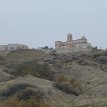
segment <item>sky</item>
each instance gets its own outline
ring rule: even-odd
[[[11,43],[19,43],[28,45],[32,48],[36,48],[45,46],[54,47],[54,42],[58,40],[66,41],[66,36],[69,32],[73,35],[73,39],[77,39],[81,38],[82,35],[85,35],[88,40],[89,43],[92,43],[92,46],[97,46],[100,48],[107,48],[107,0],[0,0],[0,45]]]

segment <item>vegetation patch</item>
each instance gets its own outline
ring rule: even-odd
[[[68,79],[64,76],[60,76],[56,82],[55,82],[54,86],[59,89],[65,92],[66,93],[68,93],[73,94],[77,96],[81,94],[83,91],[83,89],[81,83],[77,80],[73,79],[69,80],[71,81],[67,80]]]
[[[41,100],[41,101],[36,100],[38,99],[32,99],[34,98],[27,100],[28,101],[14,99],[11,99],[4,101],[1,103],[2,107],[52,107],[46,102]]]
[[[39,101],[44,99],[44,93],[38,89],[27,88],[27,89],[22,90],[16,93],[17,98],[20,100],[27,100],[32,98],[32,97],[37,99]]]
[[[26,87],[31,87],[31,86],[27,84],[23,84],[19,83],[21,84],[16,84],[12,86],[10,86],[6,89],[0,92],[0,96],[7,97],[8,97],[14,94],[18,91],[24,89],[28,88]]]
[[[25,84],[16,84],[10,87],[8,87],[8,89],[2,91],[0,94],[1,97],[5,97],[0,101],[0,105],[3,107],[50,107],[50,105],[44,101],[44,93],[37,88],[35,88],[29,85]]]
[[[4,71],[9,73],[12,74],[17,77],[18,76],[25,76],[29,74],[36,77],[46,79],[50,79],[48,80],[52,79],[52,75],[53,73],[50,68],[48,64],[49,63],[45,63],[43,62],[39,63],[35,61],[31,61],[33,62],[27,62],[19,64],[10,64],[6,66],[7,68],[8,69],[4,69]]]

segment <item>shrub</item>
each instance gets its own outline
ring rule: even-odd
[[[17,98],[20,100],[26,100],[30,99],[33,95],[34,94],[33,90],[27,89],[23,90],[21,90],[21,91],[17,93]]]
[[[66,77],[62,76],[60,77],[59,78],[57,82],[55,82],[54,86],[63,91],[66,93],[70,93],[76,95],[77,96],[81,94],[82,92],[82,86],[80,82],[74,79],[71,79],[70,81],[64,78]]]
[[[0,55],[0,65],[4,65],[5,63],[5,58],[4,57]]]
[[[15,85],[8,87],[5,91],[4,89],[1,93],[0,91],[0,96],[8,97],[12,95],[13,94],[14,94],[18,91],[24,89],[28,87],[30,87],[30,85],[24,84],[15,84]]]
[[[44,96],[44,93],[38,89],[36,90],[31,89],[33,88],[27,88],[29,89],[21,90],[21,91],[17,93],[17,98],[20,100],[27,100],[33,97],[37,99],[39,100],[37,101],[43,100]]]
[[[67,82],[67,78],[63,75],[61,75],[58,79],[57,81],[60,83],[65,82]]]
[[[33,61],[35,62],[31,61],[33,62],[27,62],[19,64],[12,64],[5,66],[9,69],[6,69],[5,71],[10,73],[14,75],[15,76],[24,76],[29,74],[34,76],[37,77],[45,79],[52,79],[52,75],[53,73],[50,69],[49,65],[46,63],[40,63]]]
[[[44,101],[39,101],[34,99],[30,99],[26,101],[25,102],[23,107],[50,107],[50,105]]]

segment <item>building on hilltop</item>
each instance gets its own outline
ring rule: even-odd
[[[3,52],[9,52],[18,50],[23,49],[29,49],[29,46],[21,44],[10,44],[6,45],[0,45],[0,51]]]
[[[74,40],[73,41],[73,37],[72,34],[68,33],[70,34],[67,34],[67,41],[64,42],[60,41],[56,41],[55,44],[55,49],[59,49],[72,48],[78,48],[81,49],[79,48],[83,49],[87,49],[91,47],[91,44],[87,42],[87,40],[85,36],[83,35],[80,39]]]

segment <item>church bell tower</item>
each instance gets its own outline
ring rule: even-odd
[[[67,42],[72,42],[72,34],[68,33],[70,34],[67,34]]]

